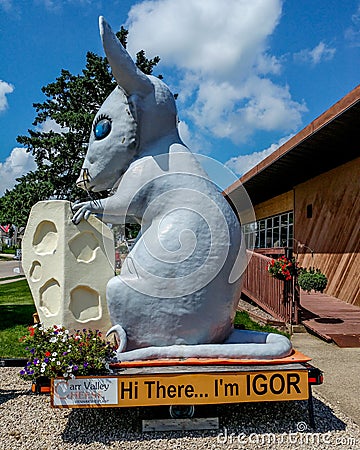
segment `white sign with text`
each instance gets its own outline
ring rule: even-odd
[[[78,378],[66,380],[64,379],[53,379],[52,406],[57,406],[74,407],[79,406],[83,407],[87,405],[90,407],[93,406],[99,406],[108,407],[118,405],[118,378],[92,377],[90,378]]]

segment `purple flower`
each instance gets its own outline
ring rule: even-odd
[[[73,368],[74,371],[77,371],[78,370],[78,366],[76,365],[74,365]]]
[[[39,363],[39,359],[37,358],[35,358],[33,362],[34,365],[37,365]]]
[[[30,353],[34,354],[35,350],[35,348],[32,348],[30,351]]]
[[[24,375],[25,374],[25,370],[21,370],[20,373],[20,375]]]
[[[68,352],[64,351],[66,352],[63,352],[63,356],[66,356]]]
[[[84,362],[83,367],[86,368],[89,364],[86,362]]]
[[[44,358],[44,362],[47,363],[48,363],[49,359],[50,358],[45,357],[47,358]]]

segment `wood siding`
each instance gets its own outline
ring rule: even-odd
[[[285,212],[294,210],[294,196],[293,191],[289,191],[285,193],[268,200],[255,206],[254,208],[256,219],[258,220]]]
[[[328,286],[325,292],[344,301],[360,306],[360,256],[359,249],[360,234],[360,157],[350,162],[336,168],[295,187],[294,230],[295,242],[294,251],[297,247],[297,243],[304,244],[315,252],[313,259],[309,250],[305,247],[299,255],[299,262],[306,267],[315,266],[321,269],[328,278]]]

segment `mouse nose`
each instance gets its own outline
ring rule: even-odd
[[[89,172],[87,168],[82,168],[78,179],[76,181],[76,185],[81,188],[87,191],[88,189],[89,191],[90,181],[90,177]]]

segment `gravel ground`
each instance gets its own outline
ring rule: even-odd
[[[268,320],[274,320],[274,318],[269,314],[263,310],[256,306],[242,299],[239,299],[238,305],[238,309],[248,311],[246,312],[254,313],[257,317],[262,318],[265,322]]]
[[[196,432],[141,433],[141,418],[144,413],[153,414],[154,409],[87,409],[67,410],[51,409],[48,395],[34,395],[29,392],[29,383],[18,378],[18,368],[0,368],[0,450],[29,449],[33,450],[128,449],[209,449],[213,450],[238,449],[341,449],[347,450],[360,449],[360,428],[335,407],[330,405],[315,393],[314,405],[317,430],[313,432],[305,428],[308,421],[306,401],[250,404],[222,405],[212,412],[220,417],[220,430]]]

